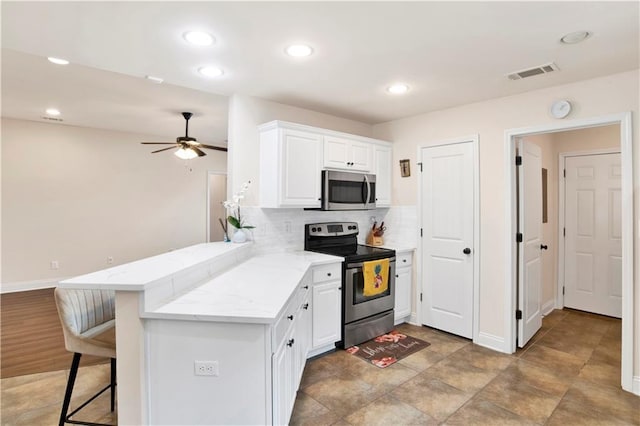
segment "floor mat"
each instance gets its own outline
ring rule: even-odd
[[[379,336],[371,340],[345,350],[351,354],[357,356],[374,365],[380,368],[385,368],[401,359],[429,346],[430,343],[398,332],[394,330],[387,334]]]

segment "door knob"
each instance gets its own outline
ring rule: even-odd
[[[542,250],[547,250],[548,248],[548,246],[546,245],[542,245],[541,243],[540,248]]]
[[[464,248],[463,251],[463,253],[468,255],[469,254],[471,253],[471,249],[469,248]]]

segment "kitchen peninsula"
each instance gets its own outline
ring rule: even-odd
[[[339,339],[340,305],[339,292],[318,291],[341,276],[341,257],[301,251],[254,256],[251,243],[237,244],[218,242],[193,246],[63,281],[58,285],[68,288],[116,290],[116,335],[118,372],[118,418],[120,424],[281,424],[288,422],[307,356],[330,350]]]

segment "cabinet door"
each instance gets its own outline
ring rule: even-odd
[[[391,191],[392,169],[392,151],[391,147],[380,146],[376,145],[374,148],[374,172],[376,175],[376,207],[386,207],[391,205]]]
[[[292,130],[284,130],[282,145],[282,168],[280,202],[281,207],[320,207],[321,188],[322,150],[322,136],[316,134]]]
[[[341,292],[340,281],[334,281],[322,284],[314,284],[313,289],[312,306],[312,349],[336,342],[340,340],[341,329],[340,325],[341,319]]]
[[[273,425],[283,425],[288,423],[289,418],[293,404],[291,401],[292,388],[291,390],[292,380],[291,372],[293,357],[291,347],[287,345],[291,336],[289,335],[273,356],[272,359],[272,381],[273,393],[272,391],[273,402],[272,406],[273,410]]]
[[[329,168],[350,169],[350,155],[349,153],[350,145],[348,140],[329,136],[324,136],[324,167]]]
[[[409,266],[405,268],[398,268],[396,271],[396,289],[394,313],[395,319],[396,320],[404,318],[411,314],[411,283],[412,279],[411,274],[412,270]]]
[[[367,172],[372,170],[371,163],[371,157],[372,145],[368,143],[361,142],[351,141],[350,146],[350,165],[349,169],[354,170],[363,171],[367,171]]]
[[[303,372],[311,342],[311,315],[312,309],[310,301],[310,296],[304,299],[297,316],[295,326],[295,345],[294,345],[296,357],[294,388],[297,391]]]

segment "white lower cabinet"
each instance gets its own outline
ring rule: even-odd
[[[394,317],[396,324],[405,321],[411,314],[412,268],[412,251],[397,251],[396,262],[396,280],[395,284],[396,292],[395,296]]]
[[[310,292],[309,288],[310,274],[307,274],[294,299],[285,310],[273,329],[272,334],[274,338],[276,350],[272,357],[273,425],[284,425],[288,424],[306,361],[310,341],[309,337],[311,329],[310,300]],[[282,320],[288,326],[287,331],[282,339],[278,327]]]
[[[285,425],[289,422],[307,358],[333,348],[335,342],[340,340],[341,298],[341,262],[310,267],[274,323],[193,321],[162,319],[147,319],[145,324],[149,357],[148,365],[149,383],[149,424],[159,425],[248,424],[266,424]],[[219,375],[204,377],[194,374],[194,361],[216,361],[219,366]]]
[[[341,341],[341,323],[342,289],[341,285],[342,281],[342,263],[336,263],[334,264],[324,265],[313,268],[312,311],[312,334],[311,350],[308,356],[314,356],[318,354],[334,348],[336,342]]]

